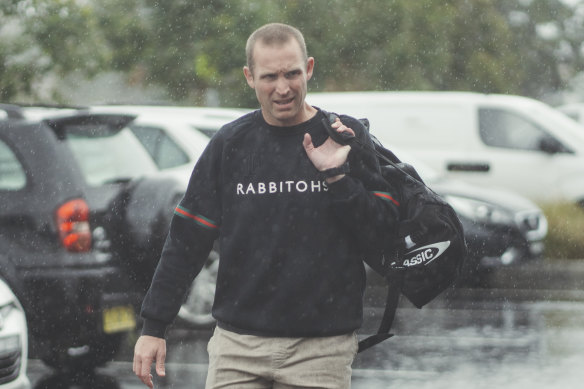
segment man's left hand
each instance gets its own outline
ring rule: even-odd
[[[315,147],[312,141],[310,134],[304,134],[303,145],[308,157],[317,169],[317,170],[322,171],[332,168],[338,167],[345,163],[351,147],[348,145],[341,145],[335,142],[332,138],[328,137],[324,143],[318,147]],[[338,132],[348,132],[354,136],[354,131],[350,128],[341,123],[341,121],[337,118],[336,122],[331,125]],[[331,183],[342,178],[345,175],[343,175],[327,178],[326,182]]]

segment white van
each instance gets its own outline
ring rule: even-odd
[[[450,176],[462,179],[475,184],[510,189],[540,204],[565,201],[584,203],[584,133],[578,124],[560,112],[541,102],[523,97],[504,95],[490,95],[462,92],[341,92],[337,93],[314,93],[307,96],[308,103],[326,110],[369,119],[371,131],[386,147],[398,146]]]

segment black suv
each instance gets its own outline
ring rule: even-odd
[[[25,120],[20,107],[0,104],[0,273],[9,283],[22,303],[28,318],[31,341],[31,356],[37,356],[48,365],[61,370],[93,368],[111,360],[122,343],[125,335],[136,328],[136,312],[149,283],[165,237],[174,207],[184,192],[184,184],[174,178],[160,175],[152,160],[126,126],[135,117],[127,115],[90,114],[81,112],[43,120]]]

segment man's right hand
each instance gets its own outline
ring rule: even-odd
[[[165,339],[146,335],[141,335],[137,341],[134,349],[133,370],[143,383],[152,389],[153,388],[153,384],[151,372],[151,364],[156,361],[156,372],[158,376],[165,376],[165,368],[166,346]]]

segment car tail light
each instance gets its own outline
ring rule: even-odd
[[[85,252],[91,250],[91,232],[89,222],[89,208],[86,202],[82,199],[75,199],[67,202],[60,206],[56,212],[56,222],[61,242],[68,251],[75,252]]]

